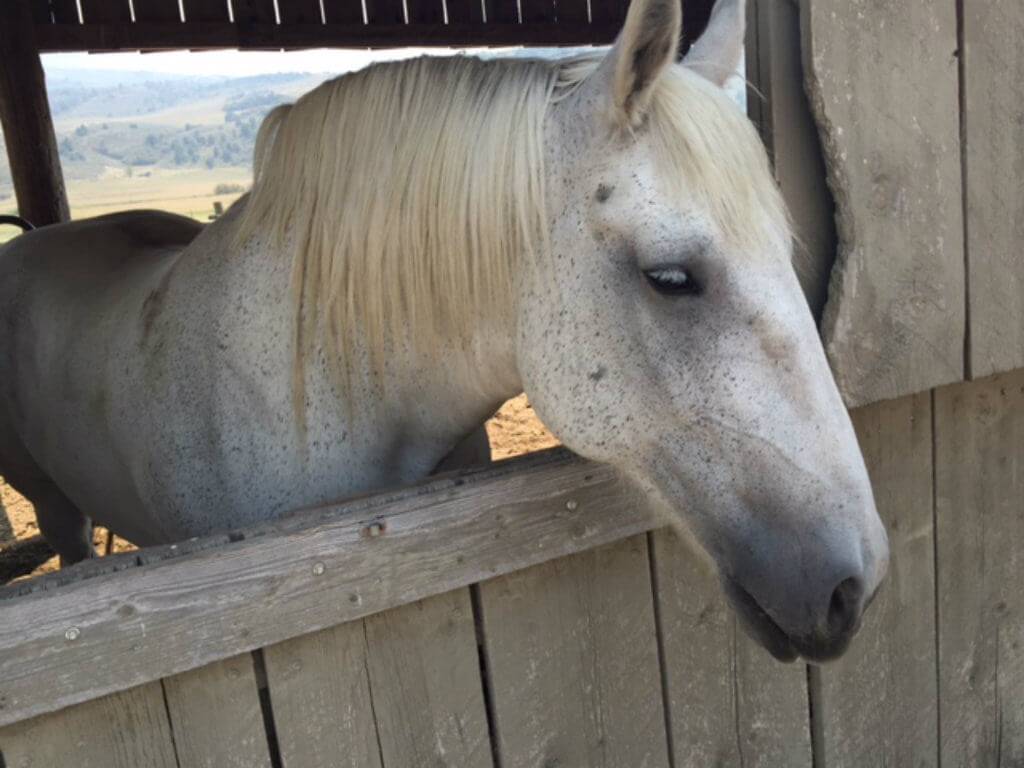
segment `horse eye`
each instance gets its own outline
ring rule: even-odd
[[[701,287],[697,281],[687,270],[680,267],[661,267],[645,271],[644,274],[647,280],[654,289],[663,295],[670,296],[692,296],[701,294]]]

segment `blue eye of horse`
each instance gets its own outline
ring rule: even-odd
[[[701,294],[701,287],[695,278],[686,270],[680,267],[661,267],[645,271],[644,274],[647,280],[654,289],[663,295],[670,296],[692,296]]]

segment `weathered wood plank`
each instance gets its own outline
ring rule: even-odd
[[[71,23],[75,24],[79,23],[78,7],[75,0],[32,0],[33,21],[38,24],[60,23],[59,24]]]
[[[52,23],[51,10],[49,0],[29,0],[31,11],[31,17],[34,24],[45,24]]]
[[[159,22],[181,22],[181,15],[178,0],[133,0],[136,21]]]
[[[505,0],[484,0],[486,11],[487,25],[501,24],[504,25],[516,25],[520,23],[519,11],[516,3]],[[522,29],[518,30],[522,35]]]
[[[467,23],[482,24],[483,20],[483,4],[482,0],[446,0],[445,4],[449,24],[463,24]]]
[[[102,23],[106,22],[127,23],[131,22],[131,11],[129,0],[80,0],[81,13],[84,23],[89,24]]]
[[[707,26],[716,0],[680,0],[683,7],[683,29],[680,53],[685,54],[693,43],[699,38]],[[624,7],[628,7],[628,3],[623,3]]]
[[[753,0],[748,9],[749,24],[747,37],[748,111],[758,126],[773,163],[774,173],[789,209],[795,232],[794,265],[815,318],[820,320],[827,297],[829,280],[835,259],[836,241],[834,206],[826,181],[826,169],[818,132],[803,85],[804,77],[801,49],[800,13],[796,3],[773,0]]]
[[[596,24],[608,24],[621,26],[625,18],[626,7],[621,3],[616,0],[590,0],[591,21]]]
[[[69,220],[70,216],[53,124],[46,93],[45,79],[35,39],[35,29],[57,28],[52,24],[35,26],[32,20],[32,9],[26,0],[5,4],[3,22],[0,26],[0,115],[11,174],[21,216],[38,226]]]
[[[555,0],[520,0],[520,5],[523,23],[528,24],[547,24],[554,23],[556,19],[556,4]]]
[[[279,0],[278,7],[280,18],[282,24],[318,24],[322,23],[320,0]]]
[[[266,648],[264,656],[280,754],[284,768],[305,768],[315,766],[331,766],[335,768],[380,768],[382,764],[374,720],[367,668],[367,653],[365,629],[362,621],[354,621]]]
[[[939,389],[935,395],[936,469],[936,511],[939,600],[940,727],[942,765],[993,768],[1024,765],[1024,577],[1024,369],[976,382]]]
[[[177,753],[179,768],[269,768],[271,763],[251,653],[242,655],[165,679],[163,685]]]
[[[227,0],[183,0],[185,18],[187,23],[228,21],[229,17]]]
[[[326,24],[346,24],[362,26],[364,22],[362,3],[357,0],[324,0],[323,5]]]
[[[0,729],[0,753],[7,768],[125,768],[178,768],[160,682],[155,682],[104,697],[55,713],[45,715]]]
[[[589,9],[587,0],[556,0],[555,5],[555,14],[559,24],[569,23],[572,24],[582,23],[583,24],[588,23],[589,17]]]
[[[958,101],[956,4],[923,2],[872,3],[843,0],[801,0],[805,38],[805,67],[812,104],[820,127],[837,212],[840,249],[823,320],[823,337],[839,386],[849,407],[890,399],[964,378],[965,295]]]
[[[276,16],[274,0],[231,0],[235,22],[242,25],[251,25],[263,23],[272,24],[276,23]]]
[[[1021,244],[1024,240],[1024,188],[1021,184],[1024,133],[1024,8],[1019,2],[963,2],[963,115],[966,141],[965,184],[969,281],[969,314],[971,375],[979,377],[1024,367],[1024,261],[1021,257]]]
[[[54,22],[58,24],[76,24],[80,23],[78,6],[76,0],[51,0],[50,5]]]
[[[405,13],[402,0],[364,0],[368,25],[400,25],[406,23]]]
[[[782,665],[740,630],[710,564],[673,533],[665,530],[652,533],[651,537],[667,699],[675,766],[785,766],[795,768],[812,765],[805,666],[801,664]]]
[[[443,0],[406,0],[406,6],[408,13],[408,19],[410,23],[444,24],[444,9]]]
[[[7,699],[0,725],[190,669],[247,651],[572,553],[587,550],[649,529],[654,521],[611,470],[559,452],[502,463],[494,468],[430,481],[414,487],[282,520],[271,532],[196,553],[74,583],[0,603],[0,697]],[[78,639],[68,643],[64,632],[76,627]]]
[[[871,607],[860,632],[845,657],[821,669],[821,700],[815,702],[815,716],[822,719],[825,766],[932,766],[938,764],[934,554],[932,438],[930,392],[872,405],[853,412],[852,417],[872,480],[878,510],[889,533],[891,561],[887,579]]]
[[[450,765],[462,768],[488,768],[492,766],[491,749],[469,589],[464,588],[365,618],[373,707],[385,766],[432,766]]]
[[[669,766],[667,749],[646,538],[639,537],[482,583],[479,587],[484,636],[500,757],[503,768],[546,766],[586,766],[593,768],[628,766]]]
[[[501,23],[492,23],[492,7],[488,6],[488,24],[463,23],[446,25],[334,23],[311,25],[248,24],[241,35],[239,25],[227,23],[197,23],[176,25],[141,23],[134,24],[38,25],[36,31],[39,49],[44,52],[77,51],[168,50],[187,48],[197,50],[229,47],[245,49],[330,47],[337,48],[388,48],[402,46],[494,46],[527,45],[548,46],[604,44],[613,41],[622,23],[603,21],[590,24],[518,25],[516,17]]]

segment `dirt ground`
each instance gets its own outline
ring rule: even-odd
[[[525,395],[507,402],[487,424],[493,459],[499,460],[556,446],[558,442],[537,418]],[[13,555],[5,551],[9,543],[31,539],[39,534],[32,505],[0,478],[0,499],[9,519],[12,531],[4,531],[4,521],[0,516],[0,560]],[[57,570],[59,566],[58,557],[52,557],[22,579]],[[97,527],[93,537],[97,552],[104,553],[108,534],[104,528]],[[129,542],[114,536],[113,552],[127,551],[134,548]],[[5,541],[12,535],[13,539]]]
[[[506,403],[487,423],[487,429],[493,460],[500,460],[557,446],[559,442],[546,428],[534,412],[525,395],[521,395]]]

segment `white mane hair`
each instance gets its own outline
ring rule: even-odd
[[[547,108],[597,71],[600,56],[564,60],[488,59],[460,56],[422,58],[381,64],[326,82],[290,106],[276,108],[263,123],[256,141],[254,186],[241,218],[238,243],[256,236],[284,250],[292,260],[292,294],[296,311],[296,386],[302,387],[304,359],[318,346],[338,367],[345,387],[344,349],[358,337],[378,371],[393,339],[409,339],[426,349],[441,344],[467,349],[474,324],[487,315],[499,322],[511,322],[511,299],[517,266],[521,259],[542,256],[547,248],[543,125]],[[788,237],[785,211],[754,127],[721,90],[679,65],[669,67],[657,81],[644,131],[651,131],[660,167],[676,169],[665,193],[704,203],[728,238],[741,247],[763,235],[766,219]]]

